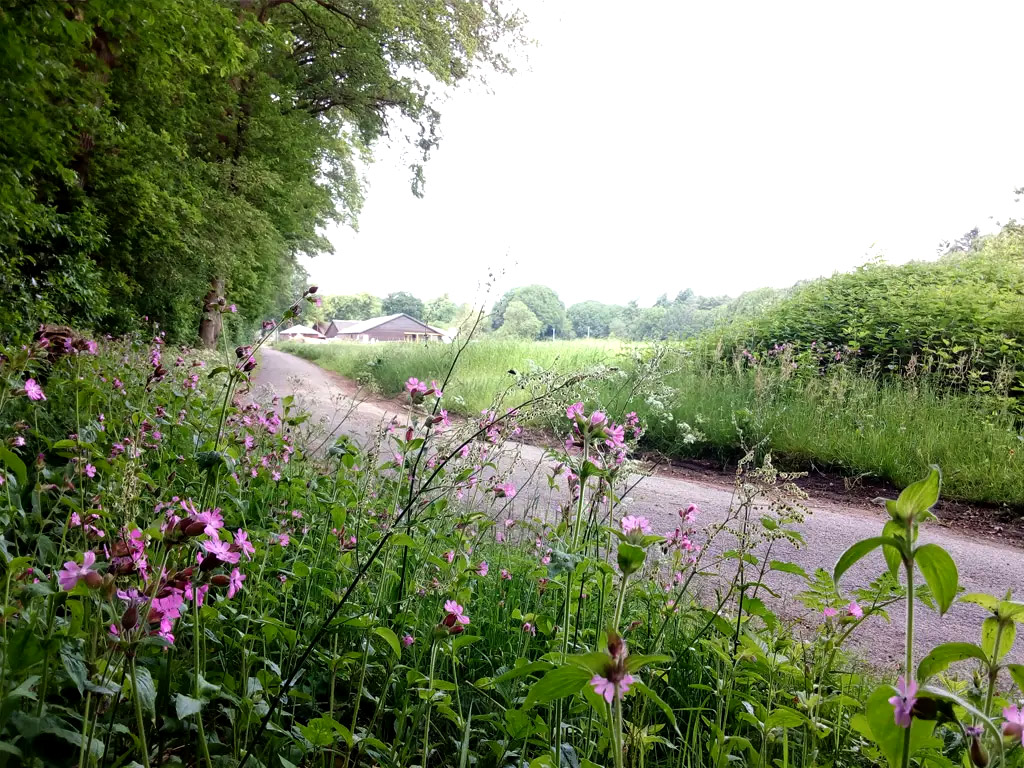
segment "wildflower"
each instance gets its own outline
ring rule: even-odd
[[[645,517],[631,516],[623,517],[621,523],[622,529],[624,533],[629,534],[635,532],[639,532],[646,535],[651,533],[651,522]]]
[[[607,422],[607,418],[606,414],[600,411],[595,411],[591,414],[590,421],[590,425],[593,427],[599,427]]]
[[[429,392],[439,399],[444,395],[439,384],[436,380],[433,380],[432,379]]]
[[[272,478],[274,482],[279,482],[281,479],[281,475],[279,471],[273,470],[271,473]]]
[[[499,543],[505,542],[505,536],[504,532],[499,529],[495,531],[495,540]]]
[[[414,644],[415,640],[413,636],[409,634],[405,634],[401,640],[402,644],[407,648]]]
[[[229,312],[233,313],[237,313],[238,309],[236,304],[231,304],[229,307]]]
[[[541,559],[541,564],[546,565],[550,564],[551,560],[551,559],[550,555],[545,554]]]
[[[513,498],[516,494],[516,488],[514,484],[508,481],[507,483],[495,485],[492,490],[496,498]]]
[[[238,552],[232,552],[228,543],[217,538],[208,540],[203,543],[203,549],[210,554],[222,562],[231,564],[235,564],[239,562],[240,556]]]
[[[680,511],[680,516],[688,523],[694,523],[697,514],[701,511],[696,504],[692,503],[686,507],[685,511]]]
[[[898,680],[897,687],[898,695],[891,697],[888,701],[893,705],[895,723],[902,728],[910,728],[912,719],[912,710],[917,700],[915,696],[918,687],[916,681],[911,680],[908,684],[902,675]]]
[[[500,578],[503,580],[512,580],[512,575],[508,569],[502,568],[500,572]]]
[[[476,571],[479,576],[483,577],[487,576],[489,570],[489,566],[486,561],[482,561],[477,567]]]
[[[29,399],[35,401],[46,400],[46,397],[40,385],[32,377],[26,380],[24,387],[25,392]]]
[[[611,704],[614,697],[618,694],[618,698],[621,700],[623,694],[627,693],[634,680],[632,675],[627,674],[622,677],[618,684],[607,678],[595,674],[589,682],[597,694],[605,699],[607,703]]]
[[[406,391],[413,397],[422,396],[428,393],[429,389],[426,384],[414,377],[410,377],[405,384]]]
[[[536,635],[536,626],[529,622],[524,622],[522,626],[522,631],[531,635],[532,636]]]
[[[95,553],[91,551],[86,551],[83,557],[83,562],[81,566],[73,561],[66,561],[63,568],[59,573],[58,578],[61,588],[66,591],[70,591],[76,587],[80,580],[84,579],[91,588],[99,585],[101,579],[100,574],[92,569],[96,559]]]
[[[247,559],[251,560],[255,551],[253,546],[249,540],[247,532],[242,529],[238,529],[235,534],[234,539],[234,544],[244,555],[245,553]]]
[[[838,615],[838,610],[832,607],[828,607],[824,609],[823,614],[826,619],[830,619]]]
[[[455,552],[452,550],[448,550],[450,551],[445,552],[444,556],[449,564],[451,564],[455,557]]]
[[[229,588],[227,593],[229,599],[233,598],[236,593],[242,588],[242,583],[247,577],[238,570],[240,569],[234,568],[230,576]]]
[[[578,402],[566,408],[566,417],[573,420],[584,415],[583,414],[584,406],[582,402]]]
[[[92,463],[87,463],[84,469],[86,476],[90,478],[94,478],[97,472],[96,467],[91,464]]]
[[[464,626],[469,625],[470,619],[465,613],[463,607],[454,600],[449,600],[444,603],[444,608],[446,615],[442,621],[442,626],[447,628],[450,633],[455,634],[463,631]]]
[[[1005,720],[1002,726],[1003,735],[1019,740],[1024,746],[1024,708],[1014,706],[1010,706],[1003,709],[1002,714]]]
[[[864,614],[862,609],[856,601],[852,601],[847,607],[847,610],[850,616],[858,619],[862,618]]]
[[[19,436],[14,437],[12,442],[15,447],[23,447],[26,442],[24,437],[19,435]]]
[[[286,534],[281,534],[276,536],[276,543],[280,545],[283,548],[287,547],[290,541],[290,537]]]

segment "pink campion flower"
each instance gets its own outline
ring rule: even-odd
[[[271,476],[274,482],[279,482],[281,479],[281,473],[276,470],[271,471]]]
[[[698,505],[691,503],[686,507],[685,511],[680,511],[680,516],[688,523],[694,523],[696,516],[700,511]]]
[[[454,617],[454,622],[465,626],[470,624],[470,618],[465,613],[465,609],[454,600],[447,600],[444,605],[444,609],[447,613],[446,620],[450,617]]]
[[[246,577],[239,569],[235,568],[230,575],[229,586],[227,595],[229,599],[233,598],[236,593],[242,589],[242,583]]]
[[[838,615],[838,610],[832,607],[828,607],[824,609],[823,614],[826,619],[833,618]]]
[[[445,552],[444,557],[450,565],[454,560],[455,556],[455,552],[452,550],[448,550],[450,551]]]
[[[489,569],[489,564],[485,561],[481,561],[479,565],[477,566],[476,571],[479,576],[484,577],[488,575]]]
[[[917,700],[915,696],[918,688],[916,681],[911,680],[908,684],[903,676],[899,676],[897,684],[898,695],[889,698],[889,702],[894,708],[894,718],[897,725],[903,728],[910,728],[912,720],[912,710]]]
[[[246,531],[242,529],[238,529],[235,534],[234,539],[234,544],[245,555],[248,560],[251,560],[255,550],[248,538],[248,535]]]
[[[522,631],[532,636],[536,636],[536,627],[530,622],[524,622],[522,626]]]
[[[86,351],[92,355],[96,355],[98,350],[98,346],[96,341],[90,339],[85,342]]]
[[[849,615],[853,617],[858,619],[862,618],[864,614],[862,609],[856,601],[852,601],[847,607],[847,611]]]
[[[584,405],[582,402],[577,402],[566,408],[566,415],[568,419],[574,420],[579,417],[583,417]]]
[[[427,394],[429,390],[428,386],[423,382],[414,377],[410,377],[405,384],[405,389],[409,394],[414,396],[418,395],[422,396]]]
[[[201,522],[205,524],[204,533],[209,536],[216,538],[219,530],[223,527],[223,517],[219,509],[207,509],[200,513],[193,514],[196,522]]]
[[[19,435],[19,436],[14,437],[12,442],[15,447],[23,447],[26,442],[24,437]]]
[[[439,384],[436,380],[432,380],[430,387],[429,392],[439,399],[443,396],[442,390]]]
[[[607,420],[606,414],[600,411],[595,411],[591,414],[590,421],[590,425],[593,427],[602,426]]]
[[[36,382],[34,378],[30,378],[25,381],[24,390],[29,399],[35,401],[45,401],[46,397],[40,385]]]
[[[95,477],[97,471],[95,466],[88,462],[85,466],[84,471],[87,477],[91,478]]]
[[[503,580],[512,580],[512,575],[508,569],[502,568],[500,572],[500,578]]]
[[[503,543],[505,540],[505,533],[499,529],[495,531],[495,540],[499,543]]]
[[[405,634],[401,640],[402,644],[407,648],[414,644],[415,638],[410,634]]]
[[[217,538],[208,540],[202,543],[203,549],[208,553],[214,556],[219,560],[225,563],[232,564],[238,564],[240,557],[240,553],[231,551],[229,544]]]
[[[232,313],[237,313],[238,309],[236,304],[231,304],[229,307],[229,311]]]
[[[1024,708],[1015,706],[1010,706],[1002,709],[1002,714],[1005,720],[1002,726],[1003,735],[1021,741],[1022,746],[1024,746]]]
[[[495,485],[492,490],[496,498],[513,498],[516,494],[516,488],[514,484],[510,482]]]
[[[623,532],[628,534],[636,531],[648,535],[651,533],[652,529],[650,521],[646,517],[629,515],[623,518],[621,524]]]
[[[281,534],[276,537],[276,542],[283,548],[287,547],[290,542],[290,537],[286,534]]]
[[[622,696],[627,692],[635,680],[632,675],[627,674],[621,679],[617,686],[613,681],[596,674],[591,679],[589,683],[597,694],[605,699],[608,704],[611,704],[616,695],[621,700]]]
[[[66,591],[70,591],[76,587],[80,580],[89,578],[90,574],[97,573],[92,568],[96,560],[95,552],[89,551],[84,553],[82,566],[72,561],[65,562],[64,566],[58,574],[58,578],[61,588]]]
[[[551,559],[550,555],[545,554],[541,559],[541,564],[546,565],[550,564],[551,560]]]

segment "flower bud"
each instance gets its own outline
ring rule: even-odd
[[[223,587],[227,586],[230,582],[228,575],[224,574],[216,574],[211,579],[211,583],[215,586],[219,587]]]
[[[911,716],[916,719],[931,721],[936,720],[938,715],[939,709],[938,700],[931,698],[926,698],[922,697],[916,699],[911,711]]]
[[[99,573],[95,571],[90,571],[85,575],[84,579],[87,585],[91,589],[98,589],[103,583],[103,576]]]
[[[184,532],[187,537],[194,537],[202,534],[206,529],[206,523],[199,521],[194,521],[185,528]]]
[[[412,427],[409,427],[406,432],[405,439],[407,443],[412,440],[414,436],[414,431]]]
[[[309,294],[313,294],[317,293],[318,289],[318,286],[314,285],[307,287],[307,293]]]
[[[122,615],[121,622],[122,629],[127,630],[133,629],[138,624],[138,609],[134,602],[132,602]]]
[[[221,561],[215,555],[209,554],[204,557],[200,567],[201,572],[206,573],[213,570],[221,565]]]
[[[972,764],[978,768],[987,768],[989,761],[989,756],[979,737],[975,735],[972,738],[969,753]]]

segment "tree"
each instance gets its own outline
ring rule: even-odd
[[[417,319],[422,319],[424,315],[424,305],[422,301],[408,292],[401,291],[399,292],[394,292],[385,297],[382,303],[382,310],[385,315],[403,313]]]
[[[459,312],[459,307],[449,297],[447,292],[426,304],[424,311],[423,321],[429,324],[446,326],[452,323]]]
[[[500,329],[500,334],[511,338],[522,339],[536,339],[543,329],[543,323],[526,304],[519,300],[513,300],[505,307],[504,321]]]
[[[594,301],[586,301],[568,307],[567,315],[577,338],[603,338],[609,335],[611,322],[622,313],[623,308],[615,305],[608,305]]]
[[[326,297],[324,301],[326,319],[353,320],[365,320],[383,314],[382,303],[381,299],[368,293],[363,293],[354,295],[338,295]]]
[[[505,312],[510,302],[517,300],[525,304],[541,323],[542,327],[538,335],[547,336],[551,335],[553,329],[556,334],[563,333],[566,323],[565,306],[551,288],[539,285],[532,285],[509,290],[492,308],[492,327],[496,329],[501,328],[505,320]]]
[[[508,71],[507,44],[517,42],[521,19],[491,3],[463,0],[437,4],[424,0],[152,0],[112,3],[35,0],[5,5],[0,18],[0,168],[0,324],[5,335],[28,334],[41,322],[63,321],[118,332],[137,326],[143,315],[159,323],[170,341],[193,341],[202,318],[207,342],[217,335],[208,294],[239,307],[224,327],[240,332],[279,310],[281,294],[290,290],[300,257],[331,250],[321,232],[331,221],[354,224],[362,204],[362,181],[355,164],[384,133],[410,142],[413,193],[423,193],[422,164],[438,143],[439,105],[446,92],[484,67]]]

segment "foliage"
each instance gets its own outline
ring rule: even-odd
[[[447,419],[448,378],[433,388],[408,380],[409,416],[375,436],[383,451],[369,455],[299,408],[292,396],[265,404],[245,396],[259,349],[241,348],[221,361],[170,348],[159,335],[102,342],[71,336],[4,350],[0,410],[5,438],[0,455],[0,554],[4,619],[0,642],[0,748],[11,763],[53,765],[256,764],[498,765],[871,765],[900,755],[892,688],[852,673],[843,647],[866,621],[881,621],[906,593],[890,573],[851,589],[841,572],[807,574],[785,554],[800,545],[801,495],[770,463],[741,462],[734,503],[707,522],[694,504],[659,522],[625,513],[631,475],[644,469],[631,457],[644,425],[632,414],[610,416],[573,401],[608,369],[562,376],[528,372],[473,419],[456,426]],[[992,683],[1012,642],[1020,604],[983,595],[969,595],[994,621],[976,649],[939,647],[921,660],[919,699],[939,702],[933,710],[911,708],[913,749],[941,764],[964,764],[978,744],[1011,768],[1024,760],[1015,714]],[[942,609],[956,594],[955,566],[913,539],[939,492],[934,475],[906,490],[889,508],[905,539],[887,525],[883,540],[919,566],[929,590],[906,589]],[[554,415],[565,442],[539,469],[540,483],[516,489],[502,455],[533,409]],[[793,579],[820,620],[800,635],[769,584],[774,578]],[[985,689],[960,695],[933,682],[956,659],[975,659],[987,674]],[[972,717],[988,731],[965,730]]]
[[[510,290],[496,302],[491,311],[491,321],[493,329],[499,329],[505,321],[505,312],[510,303],[517,300],[525,305],[541,323],[540,336],[564,335],[566,320],[565,306],[551,288],[539,285],[531,285]]]
[[[392,314],[403,313],[417,319],[422,319],[424,314],[424,305],[422,301],[408,292],[401,291],[390,294],[382,300],[382,310],[384,314],[388,315]]]
[[[533,313],[525,303],[517,299],[510,302],[505,309],[503,322],[498,332],[502,335],[514,339],[530,340],[536,339],[541,332],[543,325],[539,318]]]
[[[454,321],[459,313],[459,306],[454,303],[446,293],[426,303],[424,311],[423,321],[434,326],[442,326],[446,327]]]
[[[325,319],[358,320],[364,320],[383,315],[382,302],[379,298],[367,293],[352,295],[343,295],[325,296],[323,302]]]
[[[226,301],[237,306],[246,331],[282,309],[276,297],[289,294],[298,256],[329,250],[320,230],[331,221],[353,223],[362,203],[361,180],[356,168],[385,130],[414,144],[413,187],[422,191],[422,162],[436,145],[441,94],[486,66],[507,70],[509,44],[516,41],[521,19],[494,4],[460,0],[438,6],[424,1],[343,3],[335,0],[273,0],[258,3],[193,0],[70,3],[65,0],[7,4],[0,15],[0,101],[8,106],[0,116],[0,323],[5,339],[26,338],[43,322],[69,322],[117,331],[133,326],[142,315],[160,323],[171,339],[194,339],[205,293],[215,277],[226,281]]]

